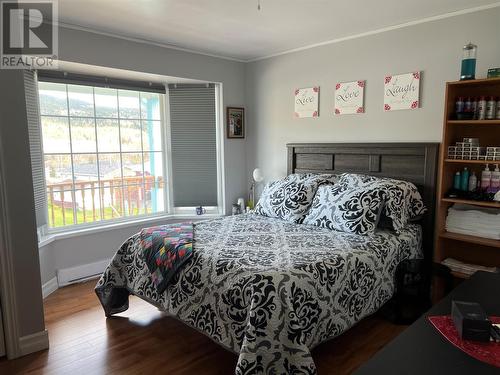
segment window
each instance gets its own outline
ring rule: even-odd
[[[39,96],[48,215],[48,224],[50,228],[165,212],[164,149],[162,139],[162,115],[164,94],[50,82],[39,82]]]
[[[28,71],[24,74],[37,224],[43,234],[47,228],[52,231],[72,229],[76,226],[102,225],[111,221],[136,220],[141,217],[182,214],[194,215],[196,206],[203,206],[207,213],[222,213],[224,209],[224,197],[222,173],[222,146],[223,142],[220,115],[219,86],[214,84],[173,84],[166,87],[160,84],[114,80],[51,71],[45,72],[39,82],[33,72]]]
[[[203,206],[207,208],[217,206],[218,201],[222,201],[218,187],[217,158],[218,160],[216,129],[216,91],[214,85],[169,85],[168,90],[169,95],[170,145],[172,156],[171,164],[172,182],[172,200],[177,212],[193,211],[195,206]]]

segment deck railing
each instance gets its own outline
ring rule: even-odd
[[[121,178],[102,179],[94,181],[69,182],[51,183],[47,184],[48,209],[49,221],[51,227],[92,222],[96,221],[150,213],[158,211],[157,191],[164,188],[164,182],[162,177],[152,176],[134,176]]]

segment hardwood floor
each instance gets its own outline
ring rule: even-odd
[[[50,340],[50,349],[10,361],[0,359],[0,374],[135,374],[194,374],[198,375],[233,374],[237,357],[201,334],[162,313],[151,305],[135,297],[131,297],[129,310],[107,320],[93,290],[96,280],[59,289],[45,300],[45,318]],[[351,373],[406,327],[394,325],[380,317],[374,316],[366,319],[341,336],[315,348],[313,355],[319,375]]]

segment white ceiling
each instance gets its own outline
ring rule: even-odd
[[[324,0],[261,0],[261,11],[257,10],[257,0],[59,0],[59,19],[61,23],[113,34],[169,45],[214,55],[248,61],[311,45],[361,34],[441,15],[493,4],[500,5],[496,0],[352,0],[346,1]]]

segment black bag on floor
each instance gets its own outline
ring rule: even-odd
[[[380,313],[386,318],[392,322],[398,324],[411,324],[423,314],[431,306],[430,299],[430,271],[428,263],[423,260],[405,260],[399,264],[396,270],[395,281],[395,295],[381,308]]]

